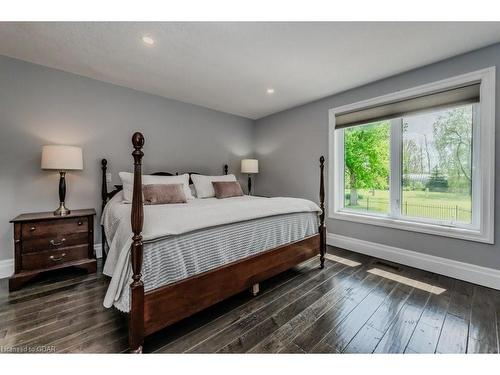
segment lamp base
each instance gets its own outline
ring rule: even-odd
[[[65,207],[65,203],[64,202],[60,202],[60,206],[53,212],[55,216],[65,216],[70,214],[71,212],[70,210]]]
[[[248,174],[248,195],[251,196],[252,194],[252,187],[251,174]]]

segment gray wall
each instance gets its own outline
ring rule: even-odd
[[[256,181],[256,193],[270,195],[300,196],[318,201],[318,158],[321,154],[328,155],[328,109],[453,76],[488,67],[500,65],[500,44],[489,47],[364,86],[258,120],[255,124],[255,147],[261,170]],[[495,231],[496,245],[490,245],[418,233],[329,219],[326,224],[329,232],[365,240],[493,268],[500,269],[500,232],[498,222],[498,215],[500,204],[500,185],[498,184],[500,173],[496,173],[496,227]],[[496,124],[500,120],[499,70],[497,70]],[[496,143],[498,144],[500,132],[497,128],[496,135]],[[496,152],[496,166],[500,157],[500,152]]]
[[[82,146],[84,155],[84,170],[67,173],[68,192],[66,200],[69,209],[100,207],[100,159],[104,157],[108,159],[114,183],[118,183],[118,171],[131,171],[132,165],[130,138],[133,132],[138,130],[144,132],[146,138],[144,164],[144,172],[161,170],[170,171],[190,170],[205,173],[221,173],[223,164],[228,163],[231,171],[238,172],[240,158],[251,155],[253,142],[253,122],[247,119],[179,102],[13,59],[0,56],[0,260],[13,258],[12,227],[9,220],[20,213],[56,209],[58,202],[58,173],[54,171],[41,171],[40,166],[41,147],[45,144],[65,144]],[[100,243],[100,232],[96,232],[95,242]]]

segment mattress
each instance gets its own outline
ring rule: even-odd
[[[282,245],[300,240],[318,233],[319,220],[317,211],[308,211],[279,214],[213,226],[175,235],[161,236],[157,238],[148,238],[144,239],[142,277],[146,292],[199,274],[257,254]],[[104,303],[106,307],[114,306],[124,312],[130,311],[130,285],[132,277],[132,271],[130,265],[130,253],[122,268],[113,256],[107,258],[105,273],[114,273]],[[117,203],[118,197],[113,199],[115,209],[107,207],[103,220],[108,243],[116,248],[116,242],[123,241],[122,235],[117,235],[119,222],[126,219],[127,215],[119,211],[127,208]],[[127,231],[130,238],[131,233]]]

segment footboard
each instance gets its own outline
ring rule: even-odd
[[[317,256],[321,237],[317,234],[300,241],[285,245],[224,266],[154,290],[146,293],[144,300],[144,325],[145,335],[149,335],[178,321],[192,315],[247,289],[254,285],[282,272],[312,257]]]
[[[137,132],[132,136],[134,165],[134,181],[131,214],[131,224],[133,232],[131,250],[132,275],[131,292],[131,307],[129,317],[129,345],[131,352],[141,353],[145,336],[157,331],[242,291],[257,283],[286,270],[320,253],[320,267],[323,268],[326,249],[326,236],[324,204],[324,156],[320,157],[320,204],[321,212],[318,234],[293,243],[287,244],[166,286],[151,291],[145,294],[142,278],[143,245],[141,232],[143,227],[142,166],[144,138],[141,133]]]

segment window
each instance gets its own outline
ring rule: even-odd
[[[329,217],[373,224],[485,242],[493,243],[494,104],[494,69],[482,71],[360,103],[330,110],[330,187]]]
[[[350,127],[340,130],[343,134],[344,152],[344,202],[343,209],[361,213],[394,216],[452,226],[474,227],[472,220],[472,146],[473,113],[478,112],[478,104],[458,106]],[[398,162],[391,162],[391,155]]]
[[[401,118],[402,150],[401,163],[402,173],[401,188],[402,192],[400,213],[405,216],[424,219],[451,225],[475,226],[472,220],[472,180],[473,176],[472,159],[472,136],[474,124],[473,117],[479,110],[479,104],[455,107]]]
[[[390,191],[389,187],[390,179],[390,145],[391,121],[382,121],[375,123],[367,124],[345,129],[343,133],[344,149],[344,208],[353,211],[377,214],[390,214]]]

